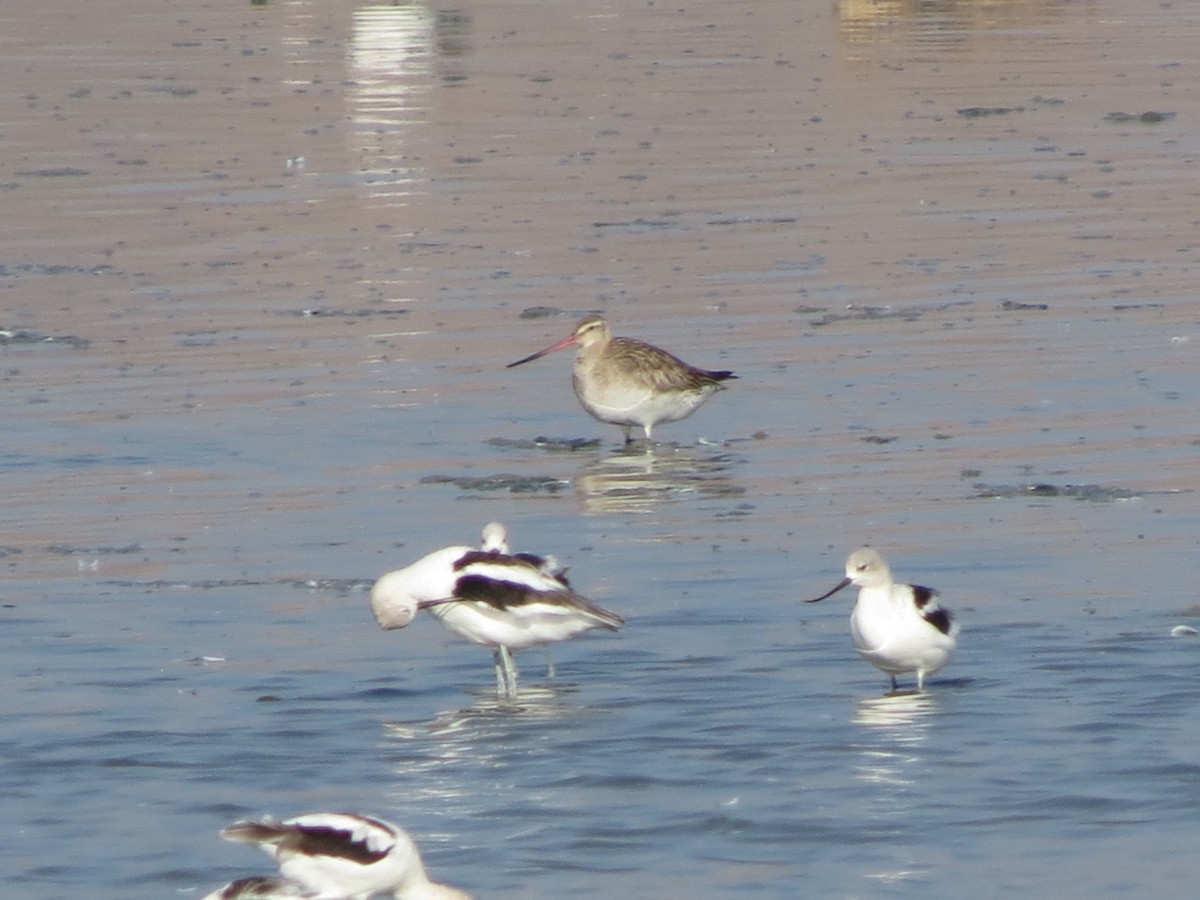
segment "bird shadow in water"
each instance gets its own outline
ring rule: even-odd
[[[593,513],[627,513],[646,512],[663,503],[689,499],[739,499],[745,495],[747,489],[734,481],[733,470],[742,460],[721,446],[686,446],[641,442],[596,456],[583,465],[574,479],[577,495],[585,511]]]

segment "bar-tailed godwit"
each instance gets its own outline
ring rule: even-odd
[[[346,900],[365,900],[378,894],[387,894],[399,900],[470,900],[469,895],[453,887],[433,882],[428,878],[415,842],[402,828],[380,819],[345,813],[313,813],[282,821],[269,818],[236,823],[222,830],[221,836],[228,840],[255,845],[277,861],[283,880],[283,889],[298,888],[302,893],[278,895]]]
[[[864,547],[850,554],[845,563],[846,577],[828,593],[807,602],[818,602],[852,584],[860,588],[851,616],[851,631],[854,645],[862,657],[890,676],[893,690],[897,689],[896,675],[911,672],[916,674],[918,691],[922,691],[925,676],[935,674],[950,661],[955,651],[959,627],[950,611],[939,606],[937,591],[926,587],[895,583],[887,563],[875,549]]]
[[[693,367],[660,348],[636,339],[613,336],[603,316],[593,315],[581,320],[570,335],[549,347],[509,364],[508,369],[568,347],[578,347],[573,372],[574,390],[583,408],[597,420],[619,426],[623,431],[626,445],[631,442],[631,428],[640,425],[647,440],[651,440],[653,427],[659,423],[680,421],[690,415],[714,393],[724,388],[721,382],[737,377],[729,370],[711,371]]]
[[[497,549],[478,550],[464,546],[452,546],[433,552],[403,569],[384,574],[373,586],[369,600],[377,623],[385,630],[407,627],[419,610],[426,609],[452,631],[474,642],[493,648],[499,694],[510,698],[516,695],[517,673],[511,651],[567,640],[598,627],[616,631],[625,623],[621,617],[594,604],[571,588],[555,560],[527,554],[509,554]],[[492,524],[501,530],[501,536],[485,533],[484,546],[507,546],[501,525]]]

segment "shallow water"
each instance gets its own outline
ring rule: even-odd
[[[967,889],[1031,896],[1191,896],[1199,765],[1197,639],[1170,635],[1174,624],[1196,624],[1197,306],[1198,15],[1185,3],[794,3],[377,5],[299,0],[258,6],[41,4],[10,12],[0,33],[2,266],[5,515],[0,789],[8,799],[0,856],[14,891],[37,898],[197,896],[269,862],[216,836],[237,817],[328,809],[372,811],[412,829],[434,874],[485,897],[960,896]],[[473,543],[490,519],[506,521],[517,548],[559,555],[582,592],[629,619],[625,630],[554,648],[558,677],[547,681],[539,651],[520,654],[524,689],[516,708],[495,702],[489,656],[422,618],[405,632],[378,633],[365,604],[375,576],[445,544]],[[736,369],[740,379],[651,448],[627,450],[576,406],[564,354],[506,372],[503,365],[558,338],[589,310],[702,366]],[[864,542],[882,548],[900,578],[936,586],[964,625],[958,656],[921,697],[882,698],[886,679],[852,653],[844,598],[803,606],[837,580],[845,553]]]

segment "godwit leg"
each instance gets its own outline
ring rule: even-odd
[[[556,672],[549,645],[544,648],[545,652],[547,668],[547,672],[546,677],[549,679],[555,678]]]
[[[494,652],[494,661],[496,669],[498,694],[506,698],[515,698],[517,691],[517,671],[511,652],[508,647],[501,645]]]
[[[631,434],[631,426],[623,425],[619,426],[622,430],[624,435],[624,443],[627,447],[633,441]]]

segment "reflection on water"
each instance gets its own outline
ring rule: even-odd
[[[524,721],[557,719],[577,708],[565,701],[577,693],[577,688],[569,685],[541,686],[528,687],[521,685],[515,698],[500,697],[494,692],[480,691],[470,707],[441,711],[433,720],[410,722],[384,722],[383,726],[386,734],[393,739],[410,740],[426,735],[442,738],[455,738],[469,744],[493,739],[497,733],[511,731],[514,719]]]
[[[924,693],[896,694],[860,701],[853,723],[869,729],[872,740],[863,747],[863,761],[857,768],[857,777],[864,782],[895,787],[909,787],[914,767],[921,766],[921,758],[913,753],[926,742],[930,718],[937,709],[932,694]]]
[[[855,724],[871,728],[882,729],[885,736],[896,743],[910,743],[923,741],[930,716],[938,710],[934,694],[926,692],[909,692],[905,693],[892,693],[881,697],[865,699],[859,702],[854,719]]]
[[[470,804],[469,792],[463,787],[474,782],[471,772],[480,771],[497,772],[511,767],[516,756],[531,752],[527,744],[533,729],[544,723],[557,723],[582,709],[574,700],[577,690],[569,685],[521,687],[515,699],[498,697],[494,692],[480,691],[470,706],[441,711],[432,720],[382,722],[384,745],[390,749],[389,758],[400,793],[411,796],[413,783],[421,782],[421,797]]]
[[[934,695],[927,693],[902,693],[859,701],[853,722],[864,729],[867,739],[861,746],[861,758],[854,768],[855,777],[871,789],[869,807],[878,823],[886,827],[899,826],[907,830],[919,804],[921,782],[928,773],[928,762],[921,751],[927,742],[929,726],[938,707]],[[907,882],[925,877],[929,864],[915,855],[903,855],[884,867],[862,873],[870,880],[886,884]]]
[[[1063,0],[1011,0],[981,3],[976,0],[840,0],[836,5],[839,35],[846,44],[855,46],[904,43],[946,52],[968,45],[972,37],[981,33],[1019,30],[1050,25],[1063,21],[1069,15],[1078,15],[1081,8],[1090,8],[1091,4],[1068,3]]]
[[[423,3],[366,5],[354,10],[348,64],[351,81],[347,93],[355,150],[362,155],[363,170],[371,175],[372,197],[397,198],[411,193],[411,185],[420,175],[420,170],[412,166],[406,138],[412,127],[422,122],[426,114],[436,47],[436,17]]]
[[[577,493],[583,509],[590,514],[607,513],[649,513],[661,502],[686,498],[728,498],[745,494],[745,488],[734,483],[729,472],[737,460],[727,452],[711,448],[648,444],[626,448],[592,459],[575,479]]]

